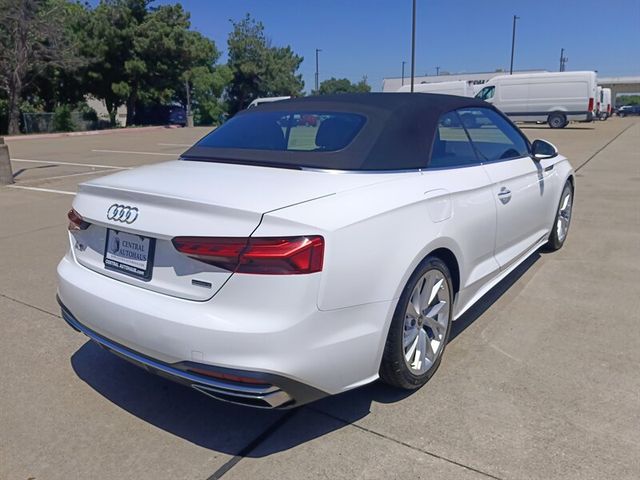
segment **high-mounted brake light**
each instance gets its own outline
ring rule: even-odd
[[[71,231],[86,230],[90,225],[90,223],[85,221],[79,213],[75,209],[71,209],[68,213],[67,216],[69,220],[68,229]]]
[[[177,237],[173,239],[173,245],[180,252],[194,259],[237,273],[270,274],[307,274],[321,271],[323,266],[324,246],[324,239],[320,236],[276,237],[254,238],[220,237],[216,238],[206,237]]]
[[[593,111],[594,103],[594,98],[592,97],[589,98],[588,109],[586,110],[590,111]]]

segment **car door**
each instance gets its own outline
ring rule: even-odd
[[[442,234],[454,238],[464,256],[461,260],[460,294],[456,301],[459,306],[465,304],[475,290],[500,269],[494,257],[496,225],[496,209],[492,191],[492,182],[483,167],[463,127],[459,117],[455,111],[443,114],[440,119],[435,134],[429,163],[422,173],[425,183],[425,199],[431,221],[442,226]]]
[[[518,129],[495,110],[488,108],[466,108],[458,111],[471,140],[483,163],[483,167],[492,182],[492,191],[497,211],[495,247],[495,257],[501,268],[507,268],[547,235],[549,230],[548,205],[552,197],[547,173],[541,164],[532,159],[528,142]]]

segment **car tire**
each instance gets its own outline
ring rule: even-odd
[[[451,331],[454,292],[452,286],[451,275],[445,263],[437,257],[429,256],[423,260],[410,277],[401,294],[392,319],[385,346],[379,373],[382,381],[392,386],[408,390],[414,390],[421,387],[433,376],[440,364]]]
[[[550,128],[556,129],[559,128],[564,128],[568,123],[565,115],[561,113],[552,113],[548,118],[547,122]]]
[[[569,230],[572,213],[574,190],[570,181],[567,181],[563,189],[548,242],[545,246],[545,250],[550,251],[555,251],[561,248],[566,240]]]

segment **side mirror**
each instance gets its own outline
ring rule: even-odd
[[[555,157],[558,155],[558,150],[554,145],[547,141],[538,139],[533,142],[532,147],[532,155],[534,160],[538,161]]]

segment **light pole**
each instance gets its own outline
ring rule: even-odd
[[[440,68],[439,66],[436,66],[436,76],[439,76],[439,72]]]
[[[564,72],[566,67],[566,63],[568,59],[568,58],[564,56],[564,48],[561,49],[560,62],[560,66],[559,70],[560,72]]]
[[[315,92],[317,96],[319,93],[319,64],[318,60],[319,56],[318,54],[323,50],[315,48],[315,60],[316,64],[315,79]]]
[[[415,65],[415,42],[416,20],[416,0],[413,0],[412,17],[412,30],[411,53],[411,88],[410,90],[413,94],[414,90]]]
[[[513,70],[514,51],[515,43],[516,25],[516,21],[521,17],[519,17],[515,15],[513,17],[512,39],[511,54],[510,71],[510,75],[512,74]]]
[[[405,67],[406,61],[402,61],[402,76],[401,84],[403,87],[404,83],[405,71]]]

